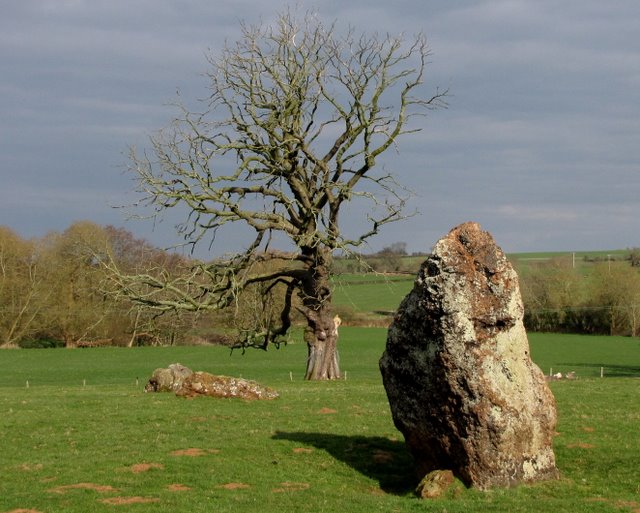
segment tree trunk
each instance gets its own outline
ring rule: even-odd
[[[138,332],[139,322],[141,314],[141,308],[137,308],[136,315],[134,323],[133,330],[131,337],[127,345],[127,347],[131,348],[134,344],[136,341],[138,336]]]
[[[338,330],[332,314],[331,305],[331,290],[329,281],[331,261],[331,251],[326,249],[312,248],[306,248],[303,252],[308,259],[307,273],[301,284],[301,297],[303,305],[303,312],[307,320],[304,338],[308,348],[308,355],[305,379],[310,380],[325,380],[340,379],[339,361],[337,345],[338,337]]]
[[[329,311],[324,315],[319,315],[318,322],[310,323],[305,332],[305,339],[308,349],[308,355],[305,379],[310,380],[331,380],[340,378],[339,356],[337,347],[338,337],[338,332]]]

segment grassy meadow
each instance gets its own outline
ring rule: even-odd
[[[409,293],[413,286],[415,276],[409,275],[382,275],[371,273],[369,274],[347,274],[334,277],[333,282],[334,287],[333,298],[335,304],[345,306],[360,314],[364,313],[376,315],[387,314],[396,310],[403,297]]]
[[[464,490],[456,496],[427,502],[414,497],[415,476],[401,436],[394,428],[376,364],[385,344],[385,329],[345,327],[341,332],[341,361],[347,380],[320,383],[302,381],[306,348],[294,337],[291,344],[278,350],[231,353],[223,347],[108,348],[73,350],[8,350],[0,352],[0,512],[213,512],[465,512],[631,512],[640,510],[640,438],[637,431],[640,420],[640,341],[631,338],[533,334],[530,338],[533,359],[546,371],[577,372],[578,380],[551,382],[559,413],[555,450],[561,478],[557,481],[488,492]],[[253,402],[201,398],[187,400],[168,394],[145,394],[141,388],[153,369],[177,361],[198,370],[246,377],[276,388],[282,396],[275,401]]]

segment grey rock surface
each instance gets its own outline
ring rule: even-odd
[[[254,381],[241,378],[227,376],[215,375],[205,372],[195,372],[184,380],[181,387],[176,393],[176,395],[187,397],[205,396],[221,398],[235,398],[247,400],[270,400],[278,398],[279,394],[274,390],[268,387],[261,385]]]
[[[477,223],[466,223],[455,228],[435,245],[433,252],[422,265],[413,289],[403,301],[389,329],[386,349],[379,363],[395,425],[403,433],[408,447],[414,456],[419,478],[435,470],[450,470],[467,485],[483,489],[558,477],[552,445],[556,422],[555,400],[541,371],[531,360],[528,341],[522,320],[523,309],[516,272],[488,232],[483,232]]]
[[[193,374],[193,371],[187,367],[182,365],[179,363],[169,364],[168,368],[159,368],[154,371],[151,377],[145,386],[145,392],[175,392],[180,389],[185,378]]]

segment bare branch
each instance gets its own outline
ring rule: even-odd
[[[285,303],[279,328],[267,327],[261,332],[262,344],[271,342],[290,327],[291,295],[297,290],[301,309],[317,341],[327,334],[331,323],[326,319],[331,295],[327,284],[331,256],[336,249],[347,251],[377,234],[385,224],[402,219],[405,199],[400,196],[402,190],[387,172],[378,172],[375,160],[402,136],[419,130],[410,120],[446,103],[447,90],[424,96],[422,87],[429,54],[426,38],[421,34],[409,40],[397,36],[359,34],[352,27],[341,35],[334,24],[325,25],[311,13],[300,19],[290,12],[284,12],[273,26],[241,24],[241,39],[208,58],[209,94],[200,113],[180,106],[180,115],[168,128],[151,138],[151,155],[132,152],[132,170],[137,177],[142,204],[157,214],[176,208],[188,211],[180,230],[187,244],[196,244],[224,225],[241,224],[254,230],[254,241],[243,253],[212,263],[194,265],[178,277],[156,269],[133,277],[112,269],[120,290],[142,304],[162,310],[186,310],[219,309],[233,304],[247,287],[265,286],[269,294],[286,284]],[[369,228],[356,237],[345,237],[340,222],[341,209],[356,196],[370,203]],[[295,245],[294,254],[274,253],[269,246],[273,234],[280,234]],[[256,341],[255,332],[245,340]]]

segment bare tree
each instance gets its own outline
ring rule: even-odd
[[[386,224],[403,218],[403,191],[390,174],[376,170],[376,159],[403,135],[419,129],[409,121],[431,108],[444,105],[445,91],[425,97],[419,96],[429,52],[424,35],[406,41],[401,37],[360,34],[351,29],[342,35],[310,14],[302,19],[287,11],[271,26],[242,26],[242,38],[209,59],[209,94],[200,113],[181,106],[181,114],[170,126],[151,139],[152,151],[142,154],[132,152],[132,164],[145,205],[160,213],[175,207],[186,208],[187,216],[180,229],[188,244],[211,241],[220,229],[232,223],[243,224],[254,233],[244,252],[214,262],[195,266],[189,276],[163,280],[153,275],[117,276],[121,289],[136,301],[158,309],[210,310],[231,306],[242,289],[261,283],[267,293],[278,288],[284,296],[278,322],[270,324],[246,340],[264,348],[285,334],[290,327],[292,308],[297,308],[306,319],[305,340],[308,345],[307,379],[334,379],[340,376],[335,325],[331,307],[330,275],[333,252],[360,246]],[[368,230],[352,238],[341,229],[340,215],[344,205],[357,197],[369,202]],[[275,251],[272,246],[283,238],[293,243],[294,251]]]

